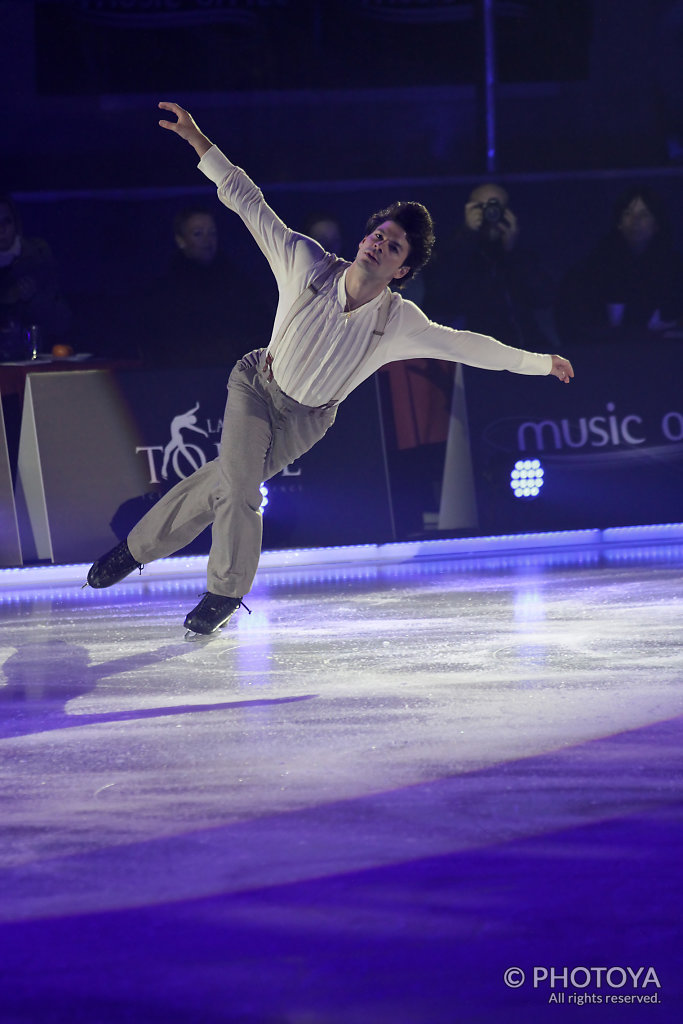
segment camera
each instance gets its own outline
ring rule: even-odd
[[[482,209],[483,223],[493,225],[500,223],[503,220],[505,211],[503,206],[497,198],[490,198],[483,204]]]

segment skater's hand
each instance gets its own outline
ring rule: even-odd
[[[158,105],[160,109],[171,111],[177,117],[177,121],[160,120],[159,125],[166,130],[173,131],[190,144],[195,150],[200,158],[211,148],[212,143],[200,130],[189,112],[173,102],[161,101]]]
[[[574,373],[572,365],[570,361],[558,355],[552,355],[552,367],[550,373],[558,378],[565,383],[570,383],[570,378],[574,378]]]

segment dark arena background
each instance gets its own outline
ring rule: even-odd
[[[559,1018],[672,1023],[683,1018],[680,851],[683,645],[683,3],[679,0],[91,0],[69,2],[0,0],[0,796],[0,1024],[539,1024]],[[435,256],[403,293],[433,320],[573,361],[572,383],[423,359],[390,362],[342,403],[336,423],[319,445],[262,486],[263,556],[247,605],[209,642],[184,642],[183,616],[205,589],[210,533],[105,591],[82,586],[91,562],[118,542],[167,490],[217,456],[228,375],[237,357],[268,344],[278,297],[274,277],[247,228],[220,203],[188,146],[158,127],[158,100],[178,101],[227,156],[248,172],[285,223],[352,261],[370,213],[400,198],[422,201],[435,217]],[[187,217],[210,226],[209,255],[192,256]],[[465,204],[483,186],[498,197],[472,229]]]

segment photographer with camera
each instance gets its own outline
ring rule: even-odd
[[[424,309],[431,318],[454,327],[490,334],[516,347],[533,351],[547,347],[554,339],[551,312],[553,293],[552,281],[542,267],[539,259],[520,242],[520,228],[518,218],[511,208],[507,191],[496,183],[481,183],[473,189],[464,207],[463,223],[443,249],[435,253],[431,272],[427,276]]]
[[[505,252],[511,252],[517,242],[519,231],[516,216],[509,207],[507,191],[496,185],[489,184],[476,187],[465,206],[465,222],[466,228],[491,245],[500,245]]]

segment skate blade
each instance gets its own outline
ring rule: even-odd
[[[184,635],[184,640],[188,642],[208,642],[220,636],[220,631],[221,627],[208,634],[197,633],[189,629],[187,629]]]

